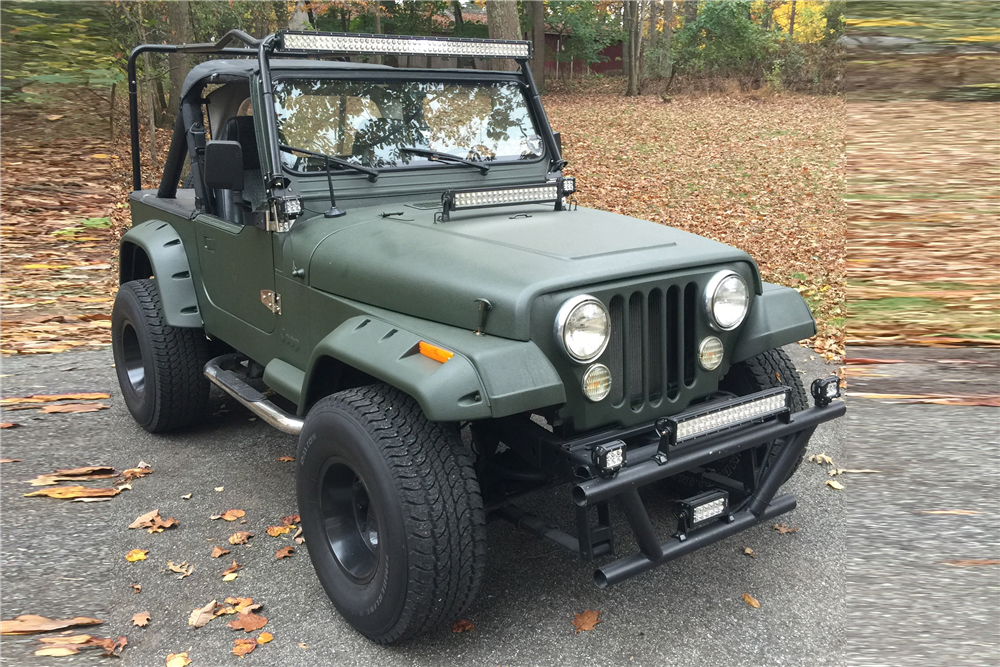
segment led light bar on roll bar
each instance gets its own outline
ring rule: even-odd
[[[679,445],[710,434],[762,422],[789,413],[790,391],[786,386],[762,391],[737,400],[709,403],[673,417],[660,420],[657,427],[669,445]]]
[[[442,200],[443,209],[437,221],[445,222],[449,220],[451,211],[501,206],[555,202],[555,210],[562,210],[565,196],[575,192],[575,178],[567,178],[559,177],[553,181],[531,186],[516,186],[486,189],[450,190],[443,193]]]
[[[525,41],[512,41],[391,35],[366,35],[343,33],[302,32],[282,32],[280,36],[280,50],[285,51],[319,52],[354,54],[409,55],[423,55],[449,57],[501,58],[528,59],[532,57],[532,43]]]

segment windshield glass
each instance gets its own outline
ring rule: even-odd
[[[520,87],[514,83],[500,82],[471,83],[412,81],[358,81],[285,79],[276,83],[273,93],[280,143],[333,156],[364,166],[378,169],[429,164],[429,158],[400,150],[410,147],[427,149],[474,161],[500,162],[535,159],[543,154],[542,141],[536,130]],[[282,153],[281,160],[291,169],[312,171],[325,169],[323,159]]]

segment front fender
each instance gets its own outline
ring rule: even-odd
[[[171,225],[161,220],[150,220],[134,226],[124,234],[121,240],[120,263],[120,284],[131,280],[153,276],[156,280],[166,322],[170,327],[201,328],[203,323],[198,306],[196,294],[187,255],[180,237]],[[148,275],[135,274],[140,262],[135,261],[137,248],[141,250],[149,262]]]
[[[373,314],[356,316],[346,321],[320,341],[313,352],[304,386],[310,388],[321,384],[313,374],[329,367],[319,363],[324,357],[333,358],[408,393],[418,402],[428,418],[434,421],[467,421],[505,416],[566,402],[565,393],[559,376],[540,350],[532,343],[487,336],[476,336],[472,332],[398,315],[392,318],[387,312],[385,319]],[[420,340],[434,343],[454,352],[455,356],[443,364],[419,354]],[[319,397],[307,395],[300,403],[303,409]]]
[[[762,293],[756,298],[733,352],[732,363],[740,362],[763,352],[813,336],[816,332],[815,322],[807,305],[800,295],[793,289],[765,282]]]

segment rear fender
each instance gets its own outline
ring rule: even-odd
[[[133,280],[151,277],[155,278],[160,295],[166,323],[172,327],[201,328],[203,325],[187,255],[180,237],[171,225],[161,220],[150,220],[134,226],[122,236],[120,250],[120,284]]]

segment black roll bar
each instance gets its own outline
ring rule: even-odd
[[[234,29],[227,32],[217,42],[176,45],[146,44],[138,46],[130,52],[127,66],[133,181],[133,190],[142,189],[139,130],[138,103],[137,58],[144,53],[185,53],[218,56],[256,56],[259,64],[262,86],[265,116],[270,132],[267,185],[274,197],[282,196],[285,187],[280,160],[280,148],[277,133],[277,119],[273,104],[273,83],[270,75],[269,56],[273,55],[281,32],[259,39],[255,38],[243,31]],[[519,65],[521,75],[529,92],[528,101],[540,123],[543,140],[551,156],[550,171],[560,171],[565,163],[541,102],[538,90],[530,70],[529,60],[521,58],[513,58]],[[248,48],[227,46],[233,42],[241,42]],[[168,156],[174,153],[173,141]],[[297,54],[307,57],[314,54]]]

